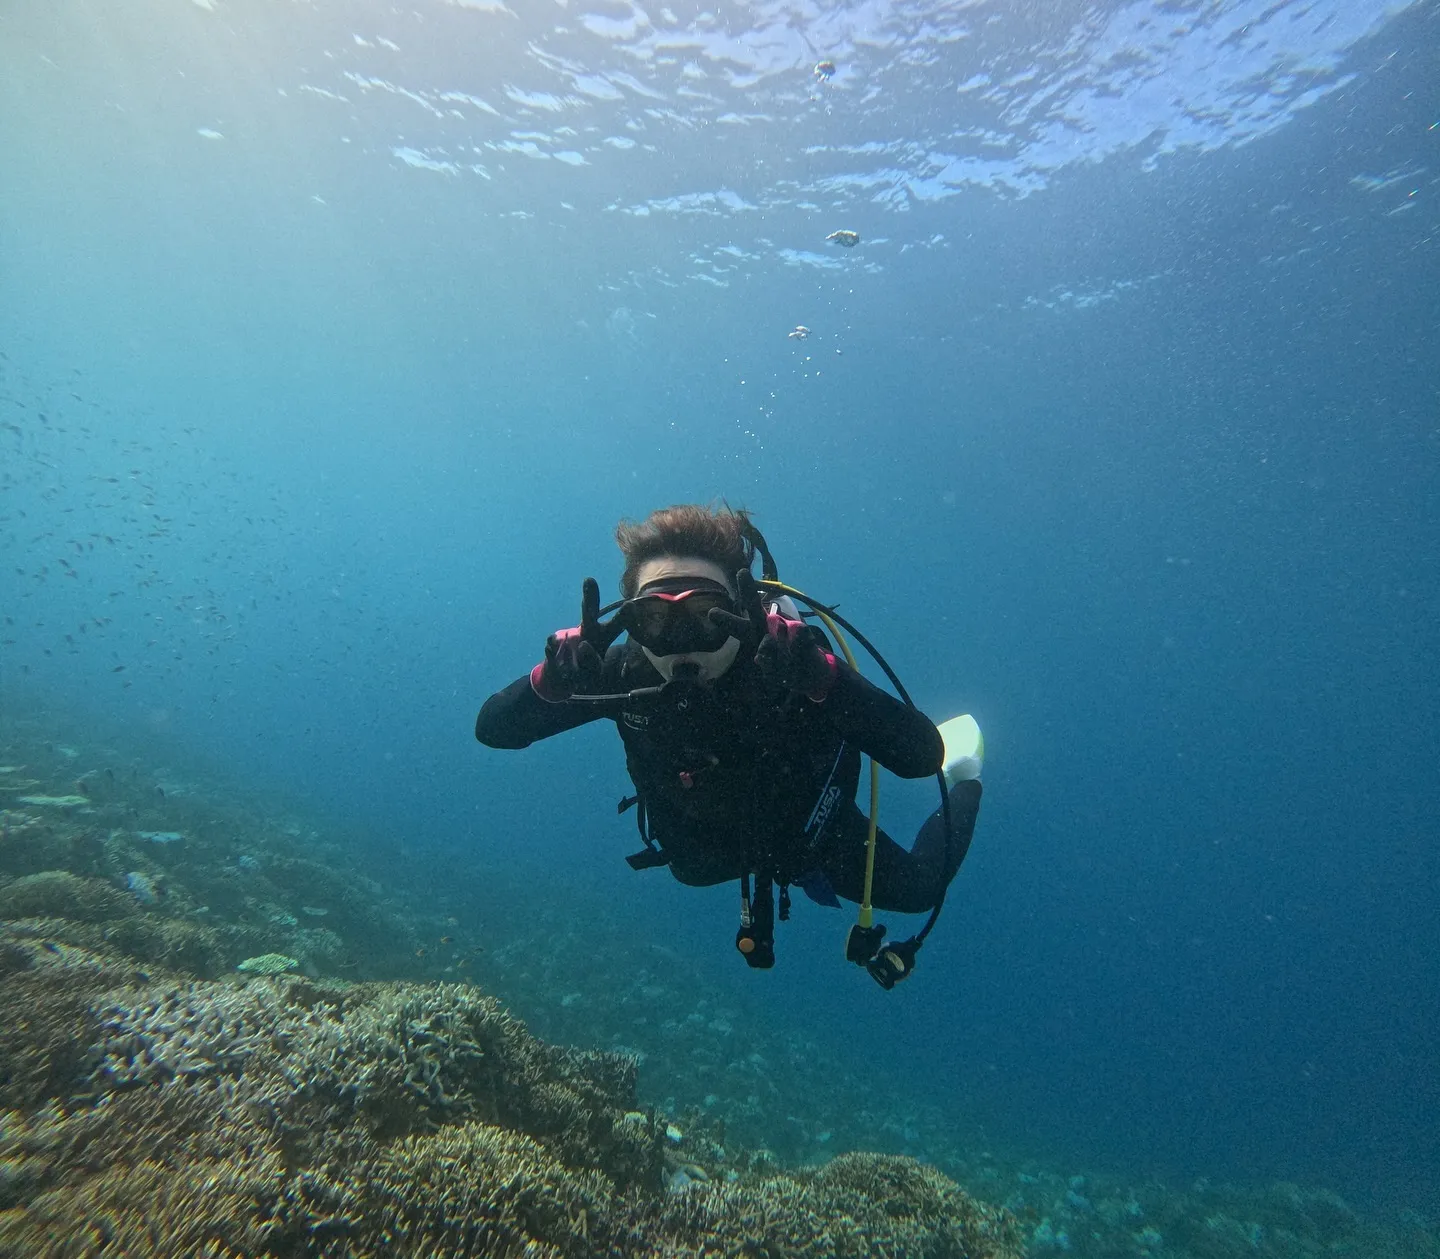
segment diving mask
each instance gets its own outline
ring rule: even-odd
[[[705,577],[668,577],[649,584],[623,605],[622,616],[629,635],[653,656],[700,655],[716,652],[725,647],[730,635],[727,629],[715,625],[708,615],[715,609],[734,611],[734,601],[730,591],[722,584]]]

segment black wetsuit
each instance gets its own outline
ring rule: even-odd
[[[518,748],[600,718],[614,719],[625,746],[627,766],[641,801],[648,833],[680,882],[708,886],[762,870],[813,893],[829,889],[857,903],[862,897],[868,818],[854,803],[863,752],[900,777],[920,778],[936,774],[943,758],[943,743],[934,724],[842,663],[834,685],[821,703],[791,693],[766,679],[744,652],[729,671],[713,683],[607,703],[544,701],[533,691],[528,673],[486,701],[476,721],[476,739],[493,748]],[[947,838],[940,809],[926,821],[909,853],[881,831],[877,839],[872,900],[877,909],[919,913],[931,908],[952,879],[970,844],[981,793],[979,781],[959,783],[950,792],[952,834]],[[597,694],[626,694],[664,681],[636,644],[628,641],[610,647]]]

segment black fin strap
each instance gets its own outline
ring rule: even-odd
[[[666,865],[669,861],[669,856],[661,850],[651,847],[629,855],[625,859],[632,869],[637,871]]]

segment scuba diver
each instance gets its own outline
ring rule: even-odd
[[[845,951],[886,989],[908,976],[971,841],[980,803],[983,742],[972,718],[958,717],[938,728],[910,700],[886,663],[838,612],[781,583],[764,538],[745,511],[681,505],[655,511],[642,522],[621,522],[615,535],[625,560],[620,601],[602,609],[597,581],[584,579],[580,625],[550,634],[541,663],[484,702],[476,723],[476,739],[494,749],[515,749],[604,717],[616,722],[636,794],[620,802],[620,811],[634,807],[644,848],[626,859],[637,870],[666,865],[679,882],[701,887],[738,879],[742,899],[736,946],[752,968],[772,967],[776,888],[781,921],[789,917],[791,885],[822,905],[838,907],[841,897],[862,906]],[[908,851],[876,827],[879,764],[903,779],[937,776],[942,799]],[[884,943],[885,928],[872,920],[872,909],[931,914],[923,929],[909,940]],[[855,667],[840,626],[874,655],[901,694],[899,699],[868,681]],[[872,759],[870,816],[855,803],[863,753]],[[845,659],[825,632],[805,617],[818,618],[835,635]],[[760,582],[751,573],[757,553],[764,563]]]

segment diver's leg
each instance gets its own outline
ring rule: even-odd
[[[936,897],[949,886],[968,852],[977,818],[983,788],[978,778],[956,783],[949,791],[950,832],[947,840],[943,809],[937,808],[921,827],[910,855],[914,861],[935,872],[934,878],[938,883]]]
[[[909,853],[881,830],[877,833],[872,898],[875,908],[895,912],[918,913],[930,910],[952,880],[967,852],[973,835],[981,794],[981,783],[975,779],[957,784],[950,792],[951,831],[947,841],[943,812],[939,808],[925,821]],[[858,902],[862,899],[868,819],[852,802],[832,825],[832,836],[820,854],[820,864],[838,896]]]
[[[829,840],[818,855],[821,868],[838,897],[859,903],[863,896],[869,818],[851,802],[832,824]],[[879,908],[902,912],[922,912],[933,906],[933,896],[926,900],[930,882],[915,867],[912,856],[881,829],[877,833],[871,903]]]

